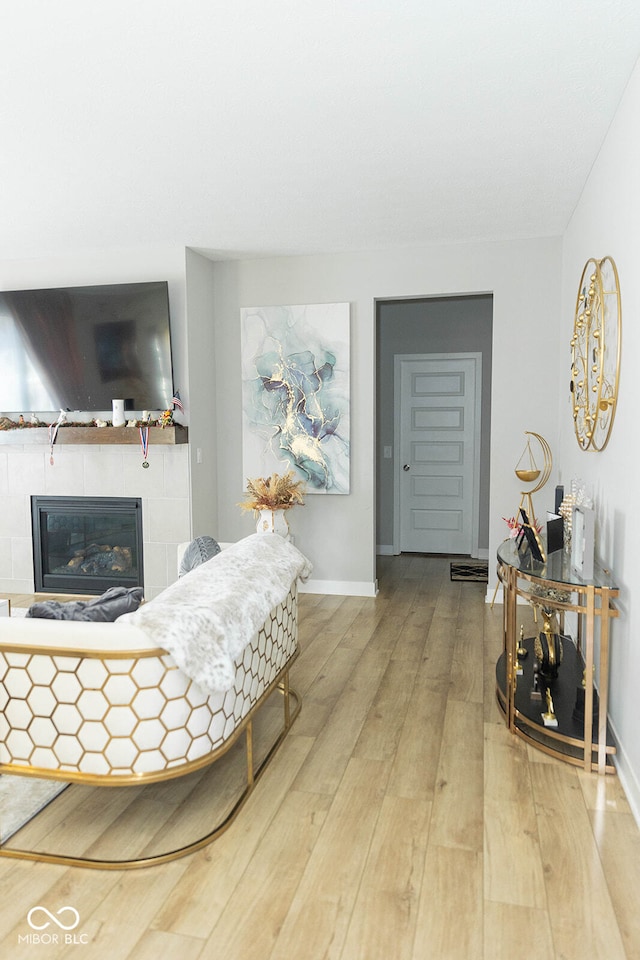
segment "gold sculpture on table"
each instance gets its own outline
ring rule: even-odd
[[[547,686],[546,695],[547,711],[541,715],[545,726],[549,726],[558,727],[558,722],[554,710],[554,706],[550,689]]]
[[[553,461],[550,447],[546,440],[539,434],[531,431],[524,431],[527,439],[524,451],[515,467],[516,477],[524,483],[534,483],[533,487],[527,490],[521,490],[521,498],[514,517],[506,521],[512,530],[511,536],[515,536],[515,528],[519,526],[518,547],[527,531],[532,539],[527,538],[528,543],[532,541],[538,555],[533,557],[546,563],[546,556],[539,536],[537,523],[534,512],[532,495],[543,487],[550,477]],[[539,469],[535,461],[531,447],[531,442],[529,438],[536,438],[543,452],[543,469]],[[491,610],[495,602],[500,580],[496,584],[491,604]],[[525,514],[523,518],[521,511]]]
[[[546,483],[550,477],[553,461],[550,447],[546,440],[539,434],[531,431],[524,431],[527,439],[525,448],[515,468],[516,477],[524,483],[534,483],[533,487],[521,490],[521,497],[516,514],[516,519],[522,518],[520,510],[524,510],[528,520],[528,524],[537,535],[537,522],[534,511],[532,495],[540,490]],[[539,469],[534,458],[531,446],[531,436],[537,440],[542,450],[543,456],[543,469]]]
[[[543,629],[534,640],[534,651],[538,661],[541,676],[552,680],[556,678],[563,658],[563,645],[561,635],[555,628],[555,615],[552,609],[541,607],[544,623]]]

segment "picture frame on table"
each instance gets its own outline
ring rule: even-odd
[[[545,562],[545,556],[541,541],[537,531],[531,523],[525,510],[520,507],[521,529],[517,542],[518,550],[521,551],[529,549],[534,560],[543,563]]]
[[[594,540],[595,514],[593,509],[582,505],[574,505],[572,509],[571,548],[571,568],[582,580],[589,580],[593,578],[594,564]]]

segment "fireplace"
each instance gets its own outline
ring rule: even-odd
[[[100,594],[111,586],[143,586],[142,503],[141,498],[109,497],[49,497],[33,496],[31,500],[35,588],[36,592],[86,594]]]

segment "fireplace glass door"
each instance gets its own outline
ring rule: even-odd
[[[111,586],[143,586],[142,529],[142,501],[138,498],[32,497],[32,509],[35,592],[87,594],[100,594]]]

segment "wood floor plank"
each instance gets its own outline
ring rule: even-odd
[[[79,934],[88,935],[87,923],[93,912],[119,881],[119,873],[103,874],[41,863],[5,860],[3,864],[11,864],[13,869],[3,877],[0,886],[0,956],[18,960],[35,957],[39,945],[29,944],[28,935],[33,932],[27,922],[27,916],[32,907],[43,906],[54,914],[63,906],[70,905],[80,914]],[[41,951],[46,949],[47,960],[55,960],[65,952],[66,947],[62,943],[57,946],[53,944],[42,946]]]
[[[140,794],[143,788],[133,787],[124,790],[105,788],[101,790],[80,784],[73,784],[53,800],[40,815],[28,823],[12,837],[9,846],[18,848],[46,850],[81,855],[100,833],[95,824],[96,811],[100,812],[103,824],[107,827],[116,820]]]
[[[425,960],[432,957],[441,960],[470,960],[483,957],[482,854],[474,851],[437,846],[429,842],[419,906],[412,960]],[[487,960],[493,956],[489,952]]]
[[[182,860],[163,865],[162,871],[152,868],[123,872],[116,883],[88,917],[81,916],[81,930],[88,938],[89,942],[86,948],[92,960],[126,960],[140,937],[140,931],[148,929],[154,916],[170,896],[177,882],[186,873],[187,865]],[[78,947],[70,946],[61,956],[77,956]]]
[[[290,681],[295,690],[304,698],[313,687],[318,676],[322,676],[327,670],[327,666],[331,663],[333,656],[341,641],[341,636],[337,634],[330,637],[322,635],[322,643],[310,641],[299,640],[300,655],[290,669]],[[332,674],[336,671],[331,670]]]
[[[180,883],[162,905],[153,919],[153,928],[204,939],[208,938],[251,859],[264,833],[285,798],[298,771],[308,755],[311,744],[310,738],[289,736],[247,802],[239,819],[215,842],[189,858],[187,870]]]
[[[631,810],[620,780],[617,776],[597,776],[577,770],[578,781],[582,790],[584,802],[588,810],[614,812],[625,814],[630,814]]]
[[[421,608],[414,607],[408,613],[400,632],[395,646],[391,655],[392,660],[408,660],[418,662],[422,659],[433,615],[433,607]]]
[[[335,635],[343,638],[353,632],[353,625],[358,621],[364,608],[375,610],[375,600],[369,600],[365,598],[347,597],[342,597],[339,607],[332,611],[330,617],[322,624],[322,632],[325,636]],[[323,606],[318,609],[324,612]]]
[[[484,896],[486,901],[495,901],[519,907],[528,907],[544,910],[548,906],[543,866],[541,858],[537,819],[531,798],[523,795],[518,801],[500,800],[485,798],[484,811]]]
[[[295,781],[293,788],[313,793],[320,792],[334,795],[347,766],[386,668],[389,657],[383,657],[372,639],[368,648],[358,659],[343,691],[322,731],[318,735],[308,758]]]
[[[206,956],[225,958],[229,960],[262,960],[271,953],[325,819],[333,798],[323,795],[291,791],[266,831],[248,866],[234,890],[207,943]]]
[[[127,960],[198,960],[203,954],[205,945],[203,941],[188,937],[154,930],[146,931],[127,956]]]
[[[447,693],[440,683],[431,681],[428,670],[423,663],[418,671],[398,742],[389,781],[388,792],[399,797],[433,800],[434,796],[447,700]]]
[[[499,725],[484,723],[484,798],[500,801],[505,800],[512,802],[520,801],[524,793],[532,799],[532,790],[529,771],[527,745],[510,732],[504,723]]]
[[[604,871],[609,892],[627,957],[640,957],[640,833],[632,815],[611,810],[596,809],[590,812],[591,825]]]
[[[459,608],[461,595],[461,583],[447,583],[445,580],[439,593],[434,613],[434,616],[443,617],[447,619],[456,620]]]
[[[502,649],[503,643],[503,621],[504,613],[502,604],[497,604],[493,608],[485,602],[482,618],[483,622],[483,638],[485,643],[496,642]]]
[[[540,840],[547,891],[550,923],[557,956],[571,960],[584,957],[585,943],[592,960],[624,960],[625,951],[599,855],[575,769],[558,764],[531,764],[531,774],[538,819]]]
[[[299,735],[318,736],[324,728],[336,704],[342,695],[352,673],[361,655],[361,651],[348,647],[336,646],[329,661],[320,666],[308,690],[303,695],[298,680],[298,672],[291,671],[291,686],[302,695],[302,709],[296,724],[295,732]]]
[[[357,892],[382,804],[389,770],[389,763],[354,758],[349,762],[310,858],[269,960],[288,960],[292,957],[322,958],[326,960],[340,959]]]
[[[342,954],[347,960],[410,960],[417,919],[418,905],[423,878],[431,804],[421,800],[409,800],[387,795],[383,802],[359,888]]]
[[[546,910],[493,902],[485,902],[484,913],[484,957],[493,960],[518,960],[523,956],[528,960],[548,960],[555,956],[552,937]],[[584,956],[588,956],[588,949],[584,949]]]
[[[503,645],[491,642],[484,644],[483,687],[483,702],[484,706],[483,715],[484,722],[501,726],[505,726],[505,719],[504,714],[498,706],[496,698],[496,662],[502,653]]]
[[[386,654],[390,657],[409,615],[409,610],[402,604],[397,611],[383,614],[370,638],[365,652],[377,651],[381,654]]]
[[[424,668],[428,670],[430,680],[434,683],[440,683],[448,689],[450,683],[454,645],[454,630],[451,619],[434,614],[430,626],[423,654]]]
[[[364,649],[383,615],[382,605],[375,599],[350,598],[351,602],[350,610],[352,614],[348,623],[345,623],[342,633],[341,645],[360,650]]]
[[[482,705],[448,699],[446,707],[431,824],[430,842],[440,846],[449,846],[481,852],[483,848],[483,758]]]
[[[353,750],[353,756],[364,758],[385,760],[394,758],[404,722],[416,675],[417,668],[415,662],[402,660],[390,660],[386,670],[381,680],[357,741]]]
[[[476,636],[471,643],[465,632],[458,629],[455,634],[451,668],[450,697],[455,699],[482,704],[484,693],[484,681],[482,665],[482,647],[481,636]]]
[[[538,826],[525,745],[507,731],[506,727],[485,724],[484,759],[484,900],[540,909],[546,909],[546,891],[538,831]]]

